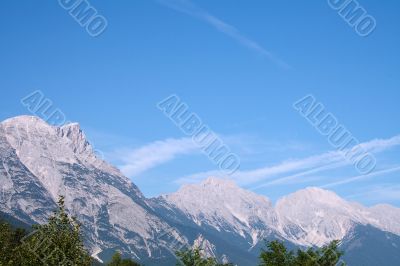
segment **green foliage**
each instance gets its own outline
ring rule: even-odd
[[[111,262],[106,265],[111,266],[141,266],[138,263],[129,259],[122,259],[121,254],[118,252],[116,252],[113,256]]]
[[[198,247],[194,249],[187,249],[182,251],[178,251],[177,250],[176,255],[179,259],[177,266],[228,266],[233,264],[222,264],[218,263],[216,259],[211,257],[206,258],[202,256],[201,251]]]
[[[310,248],[305,251],[301,250],[297,250],[296,255],[292,251],[288,251],[282,242],[275,240],[266,243],[267,249],[262,251],[260,255],[261,266],[334,266],[338,264],[343,254],[338,248],[339,241],[333,241],[329,244],[321,248]],[[341,263],[341,266],[346,265],[343,263]]]
[[[8,223],[2,222],[0,220],[0,265],[10,265],[10,263],[13,259],[14,255],[14,251],[19,245],[22,238],[26,235],[26,231],[23,229],[18,229],[14,230]]]
[[[262,251],[260,255],[260,258],[262,262],[261,265],[264,266],[283,266],[294,265],[294,259],[295,259],[292,251],[288,251],[286,247],[280,242],[275,240],[267,243],[267,249]]]
[[[47,224],[33,226],[34,231],[25,237],[24,231],[18,230],[12,231],[8,225],[1,225],[0,237],[1,245],[1,266],[10,265],[21,265],[32,266],[41,265],[56,266],[63,265],[67,266],[74,265],[79,265],[86,266],[91,265],[91,258],[84,247],[80,237],[80,226],[75,218],[70,218],[65,210],[64,202],[64,198],[60,197],[58,203],[59,207],[49,219]]]
[[[58,203],[59,207],[49,219],[47,224],[33,226],[34,231],[27,235],[26,231],[22,229],[14,229],[9,225],[0,221],[0,266],[33,266],[40,265],[57,266],[61,265],[66,266],[90,266],[93,261],[85,249],[80,236],[80,225],[75,218],[68,216],[65,209],[64,202],[64,198],[60,197]],[[310,248],[306,250],[289,251],[281,241],[276,241],[266,242],[266,249],[261,251],[260,258],[261,261],[260,266],[334,266],[338,264],[343,254],[338,247],[340,241],[333,241],[329,244],[321,248]],[[199,248],[176,251],[178,259],[177,266],[228,266],[234,264],[220,264],[215,258],[203,256]],[[129,259],[122,259],[121,254],[116,252],[108,266],[139,266],[140,264]],[[346,265],[342,262],[341,266]]]

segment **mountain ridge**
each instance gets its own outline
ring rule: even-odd
[[[39,118],[31,116],[21,116],[0,122],[0,184],[2,189],[0,211],[29,224],[44,222],[56,205],[57,195],[65,195],[66,208],[82,222],[86,244],[94,256],[106,261],[113,250],[118,249],[124,254],[145,263],[174,262],[174,247],[203,246],[213,255],[244,265],[255,264],[264,239],[281,239],[289,245],[305,247],[325,245],[332,240],[355,241],[350,237],[357,227],[357,236],[365,238],[363,232],[372,232],[379,239],[384,239],[385,232],[400,236],[400,208],[384,204],[368,207],[344,200],[333,192],[314,187],[306,188],[282,197],[274,204],[266,197],[244,189],[228,179],[207,178],[201,183],[182,186],[177,192],[146,199],[137,186],[116,168],[96,156],[79,125],[74,123],[58,127],[49,125]],[[397,237],[391,239],[400,247]]]

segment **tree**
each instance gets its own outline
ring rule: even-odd
[[[8,223],[1,221],[0,222],[0,265],[9,265],[12,260],[13,260],[14,255],[14,251],[20,244],[21,239],[26,235],[26,231],[24,229],[20,229],[18,228],[14,230]]]
[[[228,266],[233,264],[220,264],[215,258],[211,257],[206,258],[201,254],[201,250],[199,248],[195,248],[193,249],[188,249],[181,251],[177,251],[176,254],[179,259],[178,263],[177,261],[177,266]]]
[[[266,243],[267,249],[262,251],[260,255],[260,258],[262,262],[261,265],[264,266],[284,266],[293,265],[294,260],[294,256],[292,251],[288,251],[286,247],[285,247],[283,243],[276,240],[269,242]]]
[[[275,240],[266,243],[267,249],[262,251],[260,255],[261,266],[334,266],[338,264],[343,254],[343,252],[338,249],[339,241],[333,241],[329,244],[321,248],[310,248],[304,251],[300,249],[297,250],[296,255],[294,255],[293,251],[288,251],[282,242]],[[346,264],[342,263],[340,264],[343,266]]]
[[[47,224],[32,226],[35,230],[30,234],[21,240],[21,244],[16,249],[17,256],[14,262],[17,265],[41,265],[46,264],[50,266],[61,265],[83,265],[81,266],[91,265],[92,259],[86,250],[80,237],[80,225],[74,217],[69,217],[65,210],[64,197],[60,196],[58,202],[58,208],[50,218]]]
[[[111,266],[140,266],[140,264],[132,260],[128,259],[122,259],[121,254],[118,252],[116,252],[113,256],[111,262],[106,265]]]
[[[343,256],[344,252],[340,251],[338,247],[339,246],[339,242],[340,241],[336,240],[328,244],[328,245],[324,246],[320,249],[313,250],[316,255],[315,255],[314,259],[315,259],[317,264],[314,265],[326,266],[337,265],[337,263],[339,263],[341,257]],[[312,253],[312,249],[309,249],[309,253],[313,254]],[[340,265],[344,265],[343,261]]]

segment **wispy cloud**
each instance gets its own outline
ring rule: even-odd
[[[377,171],[375,171],[369,174],[363,175],[358,175],[353,177],[345,178],[339,181],[334,182],[321,186],[323,188],[330,188],[336,186],[347,184],[353,182],[362,180],[377,176],[385,174],[387,174],[395,172],[400,171],[400,165],[395,167],[394,167]]]
[[[233,26],[214,16],[205,10],[197,6],[192,2],[188,0],[158,0],[158,2],[170,8],[188,15],[199,19],[209,24],[217,30],[226,35],[230,37],[242,45],[256,52],[272,61],[281,67],[287,69],[291,68],[290,65],[285,62],[263,47],[255,41],[248,38],[241,33],[238,29]]]
[[[183,155],[190,155],[196,153],[201,153],[201,148],[189,137],[177,139],[175,138],[170,138],[163,140],[158,140],[133,149],[118,149],[107,153],[107,158],[116,163],[123,173],[128,176],[134,176],[173,160],[178,156]],[[259,145],[267,145],[267,147],[273,147],[276,149],[277,143],[275,147],[271,143],[267,143],[260,144],[257,137],[246,135],[222,135],[218,134],[228,145],[245,154],[247,153],[254,154],[254,146]],[[282,144],[280,146],[287,150],[300,149],[297,144],[291,143],[285,146]]]
[[[368,142],[363,143],[359,144],[360,146],[370,152],[375,153],[382,151],[383,151],[392,147],[396,146],[400,144],[400,135],[397,135],[393,137],[388,139],[375,139]]]
[[[293,182],[294,179],[298,179],[302,177],[331,169],[339,168],[350,164],[351,162],[346,161],[344,155],[345,151],[332,151],[308,157],[302,159],[288,160],[278,164],[247,171],[237,171],[231,178],[241,185],[249,185],[268,180],[268,182],[256,185],[253,189],[289,182]],[[400,145],[400,135],[398,135],[388,139],[376,139],[359,144],[361,146],[368,152],[375,153],[381,152],[393,147]],[[221,173],[217,171],[207,171],[182,177],[175,180],[176,183],[189,183],[196,182],[209,176],[221,177]],[[369,175],[373,175],[376,173],[374,172]]]
[[[194,143],[191,138],[171,139],[156,141],[136,149],[130,150],[119,151],[117,157],[119,157],[122,163],[119,167],[124,174],[131,177],[139,174],[145,171],[172,160],[178,157],[176,156],[194,153],[198,151],[198,147]]]
[[[322,169],[321,165],[327,166],[329,165],[343,160],[343,158],[334,152],[328,152],[323,154],[309,157],[303,159],[289,160],[282,162],[278,164],[247,171],[239,171],[230,177],[235,180],[238,184],[247,185],[270,179],[278,176],[282,174],[313,168],[314,173]],[[175,181],[179,184],[196,182],[209,176],[222,177],[223,174],[217,171],[207,171],[205,172],[197,173],[180,178]],[[256,189],[268,184],[267,183],[256,186]],[[299,177],[300,175],[292,176],[289,178]],[[289,177],[282,177],[285,179]],[[302,177],[305,174],[301,174]]]
[[[267,154],[275,156],[282,156],[288,153],[299,152],[303,152],[308,150],[313,147],[310,143],[307,143],[295,141],[289,141],[267,140],[257,135],[251,134],[236,134],[234,135],[223,135],[224,142],[226,143],[240,155],[242,161],[249,159],[253,161],[261,156],[259,155]]]
[[[251,188],[249,189],[254,190],[270,186],[283,184],[298,183],[308,182],[311,179],[305,177],[313,174],[331,169],[335,169],[343,166],[349,164],[346,162],[339,162],[321,166],[313,169],[304,171],[291,175],[276,179],[273,180]],[[321,177],[312,177],[312,180],[315,181],[321,179]]]

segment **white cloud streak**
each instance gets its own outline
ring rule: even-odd
[[[258,184],[257,185],[249,189],[255,190],[265,187],[284,184],[306,182],[310,179],[302,179],[302,178],[321,172],[342,167],[351,164],[344,159],[343,152],[337,151],[332,151],[300,159],[290,160],[284,161],[278,164],[264,167],[247,171],[239,171],[230,177],[240,185]],[[174,138],[156,141],[135,149],[120,151],[116,156],[121,163],[119,167],[124,174],[130,177],[136,176],[146,171],[173,160],[180,155],[188,155],[200,152],[196,144],[189,138],[173,139]],[[368,152],[375,153],[382,152],[400,144],[400,135],[387,139],[377,139],[359,144]],[[348,178],[335,182],[324,185],[326,188],[349,183],[400,170],[400,166],[373,172],[367,175],[361,175]],[[198,182],[210,176],[219,177],[226,177],[219,170],[209,171],[196,173],[176,179],[174,182],[181,184]],[[268,181],[261,184],[258,183],[263,181]]]
[[[303,183],[302,179],[299,180],[300,177],[304,177],[313,174],[331,169],[335,169],[344,166],[348,164],[347,162],[339,162],[321,166],[316,168],[291,175],[285,177],[279,178],[269,182],[250,188],[252,190],[256,190],[262,188],[271,186],[276,185],[292,183]],[[313,179],[314,181],[318,179],[319,178],[314,177]],[[303,181],[308,181],[309,179],[305,180]]]
[[[342,180],[334,182],[321,186],[323,188],[330,188],[336,186],[347,184],[353,182],[362,180],[377,176],[385,174],[387,174],[395,172],[400,171],[400,166],[396,166],[396,167],[375,171],[369,174],[363,175],[354,176],[354,177],[345,178]]]
[[[230,177],[239,184],[244,185],[248,185],[267,180],[273,179],[273,180],[256,186],[252,189],[257,189],[263,187],[291,182],[295,179],[315,173],[338,168],[351,164],[351,162],[347,161],[344,155],[348,150],[343,151],[332,151],[301,159],[290,160],[274,165],[247,171],[239,171]],[[388,139],[376,139],[359,144],[366,152],[375,153],[382,152],[400,144],[400,135],[398,135]],[[210,176],[222,177],[218,171],[208,171],[190,175],[179,178],[174,181],[179,184],[196,182]],[[278,176],[284,174],[290,174],[286,176],[277,177]],[[372,175],[376,172],[374,172],[369,175]]]
[[[242,45],[250,49],[267,58],[275,63],[281,67],[287,69],[291,69],[290,65],[285,62],[274,55],[274,54],[267,50],[259,44],[243,35],[240,31],[233,26],[214,16],[209,13],[205,10],[198,7],[195,4],[188,0],[158,0],[158,2],[167,7],[199,19],[209,24],[217,30],[226,35],[230,37]]]
[[[118,156],[122,162],[122,163],[119,167],[124,174],[130,177],[140,174],[161,164],[163,164],[174,159],[180,155],[185,155],[197,152],[198,148],[192,140],[191,138],[171,139],[173,138],[164,140],[152,142],[142,147],[136,149],[119,152]]]

